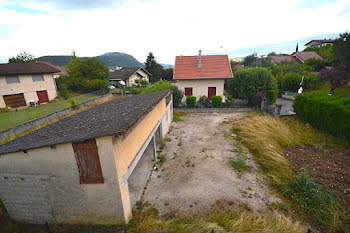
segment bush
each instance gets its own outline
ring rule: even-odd
[[[9,107],[2,107],[4,108],[0,108],[0,113],[7,112],[11,111],[11,108]]]
[[[213,105],[213,107],[218,108],[220,108],[222,104],[222,97],[220,96],[212,96],[211,100]]]
[[[187,96],[186,99],[186,104],[188,108],[194,108],[196,103],[196,97],[194,96]]]
[[[228,95],[226,99],[225,103],[227,107],[232,107],[234,100],[232,96],[230,95]]]
[[[350,99],[345,97],[331,96],[321,92],[308,92],[301,95],[297,95],[295,99],[293,107],[295,112],[299,116],[305,121],[317,128],[340,138],[350,141]]]
[[[307,66],[311,67],[311,71],[318,71],[325,68],[326,64],[324,60],[314,59],[308,59],[303,65],[303,66]]]
[[[261,102],[266,95],[264,92],[259,92],[255,94],[251,99],[251,101],[250,101],[253,106],[258,106],[262,103]]]
[[[144,86],[148,86],[149,84],[150,83],[146,80],[141,80],[140,83],[140,85]]]
[[[203,95],[205,96],[200,96],[199,101],[198,101],[200,106],[203,107],[210,107],[210,101],[207,96]]]
[[[176,109],[181,103],[184,95],[184,93],[181,89],[180,91],[177,86],[173,86],[172,89],[173,101],[173,105]]]
[[[300,82],[301,84],[302,77],[300,74],[296,73],[289,73],[285,75],[284,75],[281,80],[281,88],[283,92],[289,91],[292,92],[297,92],[300,87]]]
[[[315,89],[317,85],[320,81],[318,77],[317,76],[318,73],[306,73],[304,77],[303,83],[302,85],[305,90]]]
[[[275,90],[270,90],[266,91],[266,95],[267,99],[268,99],[272,102],[270,103],[275,103],[277,99],[279,93],[279,89],[273,89]]]
[[[228,91],[233,98],[240,99],[251,99],[256,93],[264,91],[271,90],[276,88],[276,82],[272,74],[269,69],[265,68],[257,67],[259,68],[247,68],[237,71],[234,78],[229,81],[229,87]]]
[[[173,85],[169,83],[170,82],[163,80],[161,80],[156,82],[152,85],[154,86],[150,86],[146,88],[143,88],[142,92],[140,93],[143,94],[144,94],[152,92],[159,91],[167,89],[172,89],[173,87]]]
[[[71,108],[77,110],[75,109],[79,109],[79,105],[75,103],[76,102],[72,99],[71,101],[70,99],[70,104]]]

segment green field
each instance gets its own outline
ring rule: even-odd
[[[76,104],[80,104],[87,101],[94,99],[98,97],[98,95],[85,94],[83,95],[77,96],[67,99],[55,101],[45,104],[39,106],[29,107],[21,109],[14,111],[0,113],[0,131],[2,131],[15,126],[19,125],[50,114],[67,108],[71,106],[70,101],[73,100]]]

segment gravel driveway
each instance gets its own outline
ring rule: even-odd
[[[151,203],[162,215],[169,212],[192,213],[197,213],[207,210],[218,200],[223,200],[233,203],[245,204],[254,210],[261,210],[266,208],[270,204],[280,200],[271,192],[266,184],[265,179],[261,174],[256,171],[256,166],[251,156],[246,149],[241,146],[234,139],[225,123],[231,119],[235,118],[242,117],[244,113],[193,113],[181,118],[184,120],[178,123],[173,122],[173,128],[165,140],[165,146],[161,153],[166,157],[166,162],[157,170],[152,172],[151,178],[148,184],[143,197],[143,201]],[[230,159],[236,159],[239,155],[245,157],[247,164],[251,167],[250,171],[243,173],[237,172],[227,164]]]

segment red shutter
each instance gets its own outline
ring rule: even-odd
[[[46,90],[44,91],[37,91],[37,95],[40,103],[45,103],[49,102],[49,100],[48,95]]]
[[[72,143],[77,163],[78,169],[80,176],[80,184],[97,183],[104,183],[104,180],[100,163],[99,157],[98,150],[95,139],[90,139],[92,140],[87,140],[82,142]]]
[[[216,95],[216,87],[208,87],[208,98],[211,99],[211,97]]]
[[[187,96],[191,96],[194,94],[192,92],[193,88],[191,87],[187,87],[189,88],[185,88],[185,95]]]

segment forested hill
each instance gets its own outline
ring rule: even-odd
[[[81,57],[84,58],[94,58],[98,60],[103,64],[107,66],[111,66],[132,67],[141,67],[144,65],[138,61],[132,56],[131,55],[117,52],[109,52],[111,53],[106,53],[99,56],[93,57]],[[43,56],[36,59],[39,61],[48,61],[55,65],[64,66],[68,65],[69,62],[71,58],[71,56],[63,55],[56,55],[52,56]]]

